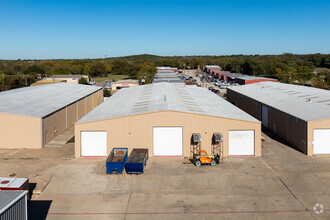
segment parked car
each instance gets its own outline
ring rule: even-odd
[[[216,89],[213,91],[217,94],[220,94],[220,90]]]
[[[214,89],[211,85],[208,89],[210,90]]]

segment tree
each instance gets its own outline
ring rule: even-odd
[[[148,84],[152,82],[153,78],[155,75],[157,71],[157,70],[155,66],[152,62],[148,61],[147,61],[140,65],[140,69],[137,74],[136,78],[139,80],[145,79],[145,84]]]
[[[44,75],[45,73],[44,69],[37,65],[31,65],[33,66],[29,66],[24,72],[25,75],[33,73],[35,74],[39,74]]]
[[[107,89],[103,89],[103,97],[110,97],[111,96],[111,92]]]
[[[106,66],[104,62],[97,62],[94,64],[93,65],[90,70],[91,71],[91,75],[94,76],[107,76],[107,70]]]
[[[86,78],[85,77],[81,77],[79,80],[79,84],[88,84]]]

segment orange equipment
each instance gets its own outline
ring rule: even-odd
[[[214,165],[219,164],[220,158],[219,154],[213,155],[208,155],[206,151],[204,150],[199,150],[198,153],[193,156],[193,159],[195,166],[199,167],[203,164],[210,164],[212,166],[216,166]]]

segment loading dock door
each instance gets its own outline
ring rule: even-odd
[[[314,129],[314,148],[313,153],[316,154],[330,154],[330,143],[329,139],[330,135],[330,129]]]
[[[81,132],[81,156],[107,156],[107,132],[103,131],[85,131]]]
[[[247,130],[243,131],[229,131],[229,155],[254,155],[254,131],[252,130]]]
[[[268,128],[268,107],[263,105],[262,106],[262,125]]]
[[[154,127],[153,130],[153,146],[154,156],[182,156],[182,127]]]

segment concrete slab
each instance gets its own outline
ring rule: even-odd
[[[38,183],[43,181],[32,178],[40,177],[50,177],[50,181],[38,197],[32,197],[32,202],[36,202],[36,210],[44,210],[46,219],[197,219],[311,219],[315,218],[330,219],[330,200],[329,196],[330,178],[330,171],[327,167],[329,162],[328,157],[308,157],[263,134],[265,140],[262,143],[264,155],[259,158],[227,158],[219,165],[214,167],[208,166],[196,167],[185,158],[150,158],[147,163],[145,173],[141,175],[109,175],[105,174],[105,159],[91,160],[73,159],[73,144],[69,143],[61,148],[46,148],[39,150],[0,150],[0,176],[28,177]],[[318,216],[312,209],[317,202],[324,206],[324,212]],[[32,217],[39,216],[37,212],[31,212]],[[50,204],[48,208],[43,203]]]

